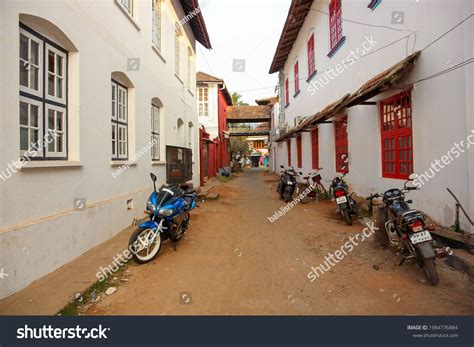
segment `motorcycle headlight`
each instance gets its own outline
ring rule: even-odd
[[[149,211],[153,214],[155,214],[156,208],[151,201],[152,200],[148,200],[147,205],[147,210]]]
[[[165,216],[165,217],[170,216],[173,214],[173,209],[165,208],[163,208],[159,210],[159,214]]]

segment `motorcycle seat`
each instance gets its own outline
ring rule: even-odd
[[[196,189],[186,189],[185,192],[186,195],[192,195],[196,193],[197,192]]]

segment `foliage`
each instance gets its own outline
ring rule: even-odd
[[[231,96],[233,103],[234,106],[249,106],[249,104],[242,101],[242,95],[236,92],[233,92]]]

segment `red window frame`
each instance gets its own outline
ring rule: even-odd
[[[290,168],[291,164],[291,139],[287,141],[287,149],[288,165]]]
[[[300,91],[299,80],[299,63],[297,60],[294,66],[294,70],[295,88],[295,95]]]
[[[308,76],[310,77],[316,70],[315,65],[315,61],[314,42],[314,33],[312,33],[307,43],[308,65]]]
[[[298,168],[302,168],[302,137],[303,136],[299,135],[296,137],[297,143],[297,160]]]
[[[288,77],[285,82],[285,96],[286,100],[285,101],[285,105],[288,106],[289,104],[289,82]]]
[[[318,128],[311,130],[312,155],[312,169],[315,170],[319,169],[319,135]]]
[[[341,0],[331,0],[329,7],[329,14],[330,36],[330,48],[332,49],[337,46],[337,45],[342,38],[342,17]]]
[[[387,178],[404,179],[408,179],[409,175],[414,172],[413,149],[412,116],[411,91],[399,93],[380,102],[381,130],[381,138],[382,176]]]
[[[347,114],[344,117],[334,122],[335,136],[335,152],[336,172],[343,173],[349,170],[349,166],[348,155],[349,155],[348,148],[348,143],[347,120]]]

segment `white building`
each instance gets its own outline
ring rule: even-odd
[[[195,64],[196,40],[210,49],[210,42],[197,0],[136,0],[64,1],[29,0],[23,1],[1,1],[0,6],[0,21],[2,37],[0,52],[0,101],[0,270],[9,275],[0,282],[0,300],[113,236],[143,216],[143,207],[152,188],[149,172],[155,172],[160,183],[166,183],[166,145],[193,149],[192,182],[199,186],[199,141],[195,91]],[[49,144],[40,140],[49,133],[54,134]],[[132,164],[119,171],[123,164]]]
[[[474,214],[474,149],[468,149],[474,145],[473,86],[473,65],[458,65],[473,57],[473,17],[460,23],[474,11],[474,5],[471,0],[441,1],[365,1],[345,0],[317,1],[306,0],[292,2],[269,73],[279,72],[279,85],[281,105],[278,119],[273,130],[275,134],[272,150],[276,167],[290,164],[306,173],[321,166],[323,178],[331,179],[346,166],[350,172],[347,177],[353,191],[362,196],[401,186],[412,171],[419,174],[421,190],[410,194],[416,208],[420,208],[442,225],[449,226],[455,223],[455,203],[446,190],[450,187],[473,218]],[[462,216],[462,227],[466,230],[472,229]]]

